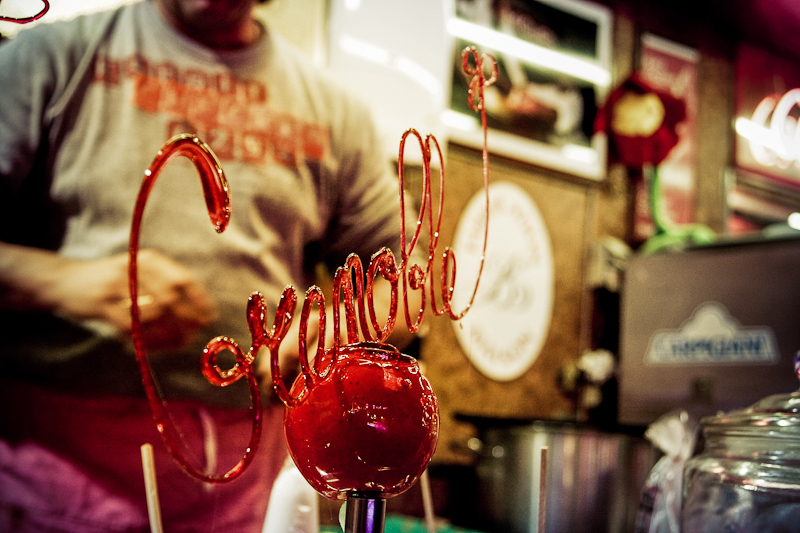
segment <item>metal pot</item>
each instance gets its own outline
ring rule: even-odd
[[[544,495],[544,531],[549,533],[624,532],[633,530],[641,489],[659,454],[643,436],[643,431],[605,431],[578,423],[532,420],[504,420],[458,415],[458,419],[474,423],[480,436],[470,444],[478,454],[475,466],[479,484],[481,513],[490,522],[494,533],[530,533],[539,531],[539,503]],[[539,461],[542,447],[547,447],[546,480],[544,491],[540,490]]]

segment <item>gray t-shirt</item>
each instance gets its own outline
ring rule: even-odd
[[[147,0],[112,11],[27,29],[0,47],[0,192],[4,201],[1,240],[56,250],[64,256],[89,260],[127,251],[133,209],[144,172],[164,142],[177,133],[195,133],[213,149],[226,172],[233,200],[230,227],[219,236],[208,219],[199,177],[187,158],[173,160],[157,181],[146,208],[140,247],[158,249],[191,268],[217,298],[222,319],[207,330],[203,343],[220,334],[234,337],[245,349],[251,344],[245,317],[247,297],[259,290],[270,305],[270,325],[283,288],[293,284],[300,298],[313,281],[314,264],[342,265],[349,252],[359,253],[366,267],[370,255],[386,245],[397,251],[399,229],[398,184],[383,153],[365,107],[336,86],[268,28],[256,46],[229,52],[212,51],[174,31],[159,15],[153,2]],[[11,335],[0,335],[0,372],[62,387],[138,393],[142,391],[132,352],[85,323],[80,329],[58,317],[13,313],[2,318]],[[222,390],[207,384],[198,370],[202,344],[181,357],[151,358],[165,395],[202,398],[215,403],[247,404],[246,386]]]

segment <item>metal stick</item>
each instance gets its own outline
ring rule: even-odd
[[[346,507],[345,526],[344,533],[383,533],[385,522],[385,511],[386,503],[385,499],[370,496],[366,494],[353,493],[348,495]]]

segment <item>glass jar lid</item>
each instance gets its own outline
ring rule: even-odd
[[[728,433],[735,432],[739,429],[750,435],[754,430],[762,434],[767,433],[771,436],[784,436],[794,438],[800,438],[800,388],[790,394],[777,394],[766,397],[747,408],[704,418],[701,423],[706,434],[722,432]],[[800,351],[795,357],[795,371],[800,379]]]

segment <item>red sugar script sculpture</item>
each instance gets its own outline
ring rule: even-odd
[[[388,247],[376,252],[371,258],[365,275],[360,258],[353,253],[334,275],[334,331],[338,332],[341,318],[338,305],[343,303],[347,335],[346,344],[334,333],[333,348],[324,349],[326,316],[324,292],[315,285],[306,291],[300,319],[300,375],[289,389],[283,384],[278,363],[279,348],[291,324],[298,299],[294,287],[284,289],[271,328],[268,324],[267,307],[260,293],[252,293],[246,308],[252,344],[245,352],[236,340],[219,336],[208,343],[201,359],[201,370],[210,383],[225,387],[244,377],[248,384],[252,401],[253,423],[249,446],[236,466],[222,476],[204,473],[184,458],[148,365],[138,306],[137,261],[142,213],[157,176],[173,157],[184,156],[191,160],[200,175],[210,220],[218,232],[223,232],[230,218],[230,195],[224,173],[213,152],[196,136],[183,134],[168,140],[146,172],[136,203],[129,247],[129,283],[133,337],[142,377],[157,427],[169,452],[185,472],[208,483],[229,482],[243,473],[257,451],[261,430],[261,400],[253,363],[260,348],[269,348],[274,389],[286,406],[285,433],[291,456],[301,473],[318,492],[329,498],[342,499],[357,495],[379,500],[402,493],[418,479],[433,456],[438,436],[439,417],[436,396],[414,360],[385,343],[396,321],[399,287],[402,281],[404,311],[409,330],[415,333],[422,323],[428,297],[434,315],[448,314],[454,321],[463,318],[473,303],[483,265],[482,260],[472,297],[466,307],[458,313],[450,307],[456,276],[456,260],[451,248],[443,251],[439,287],[441,304],[437,304],[433,265],[437,250],[444,198],[444,168],[439,143],[431,134],[424,138],[412,128],[402,136],[398,163],[402,251],[399,263]],[[462,54],[464,70],[473,76],[469,93],[470,107],[481,114],[484,135],[483,168],[487,223],[484,235],[484,256],[488,231],[488,157],[483,89],[497,79],[494,59],[468,47]],[[404,147],[410,136],[416,138],[423,157],[423,190],[417,227],[409,242],[405,231],[404,178]],[[379,275],[391,284],[391,307],[382,327],[373,306],[373,282]],[[309,361],[306,343],[308,319],[315,306],[319,317],[319,345],[312,365]],[[428,256],[426,265],[412,264],[410,258],[428,221]],[[434,218],[431,194],[431,159],[435,155],[439,162],[439,185],[438,212]],[[223,351],[231,351],[237,358],[233,368],[221,369],[216,358]],[[415,320],[411,318],[409,291],[419,291],[422,301]],[[491,76],[486,79],[484,61],[488,59]]]

